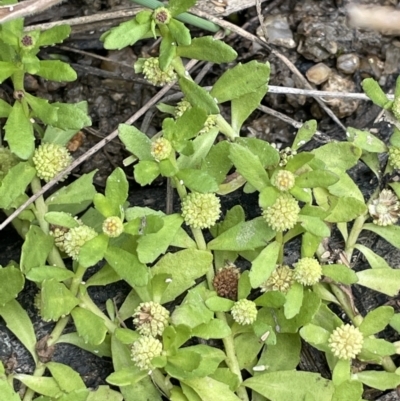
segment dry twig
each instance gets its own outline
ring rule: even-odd
[[[1,6],[0,9],[0,24],[17,18],[25,17],[29,15],[36,14],[45,10],[57,4],[62,2],[64,0],[28,0],[13,5]]]

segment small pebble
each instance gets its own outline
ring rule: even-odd
[[[325,82],[329,77],[331,73],[331,70],[326,64],[322,63],[318,63],[307,70],[306,75],[307,79],[312,83],[319,85]]]
[[[354,53],[350,53],[348,54],[344,54],[340,55],[337,59],[337,69],[341,72],[347,74],[352,74],[358,69],[360,65],[360,61],[359,57],[355,54]]]

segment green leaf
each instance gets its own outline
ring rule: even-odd
[[[20,270],[13,266],[3,267],[2,269],[0,265],[0,281],[1,285],[0,300],[0,306],[4,306],[8,302],[16,298],[19,292],[23,289],[24,285],[24,277]]]
[[[206,114],[219,114],[220,111],[215,99],[204,89],[198,85],[194,82],[186,78],[179,78],[179,85],[184,94],[186,99],[194,106],[196,106],[202,109],[208,113]]]
[[[330,332],[323,328],[314,324],[308,324],[300,329],[300,334],[302,338],[310,344],[319,349],[324,351],[328,349],[328,341],[331,334]]]
[[[333,168],[338,168],[343,171],[347,170],[355,165],[361,156],[362,152],[360,148],[351,143],[345,142],[331,142],[318,148],[313,150],[312,153],[319,159],[324,162],[327,167],[331,170]],[[336,157],[332,157],[333,154]]]
[[[395,373],[378,371],[374,371],[365,371],[356,373],[352,375],[352,380],[357,380],[366,385],[373,388],[383,391],[396,388],[400,383],[400,375]]]
[[[54,378],[48,377],[43,377],[33,376],[25,374],[16,374],[14,377],[21,382],[38,394],[42,394],[53,398],[59,398],[63,393],[59,386]]]
[[[34,153],[34,141],[33,126],[25,112],[22,102],[16,101],[13,106],[6,123],[4,127],[5,133],[4,139],[7,141],[12,152],[20,158],[24,160],[28,159]]]
[[[86,401],[123,401],[123,397],[122,394],[116,391],[109,388],[109,386],[101,385],[102,386],[98,386],[96,390],[91,390]]]
[[[92,182],[95,174],[97,170],[95,170],[90,173],[84,174],[72,183],[62,188],[47,198],[46,203],[50,211],[61,211],[70,213],[74,215],[83,211],[90,205],[96,192],[96,190]]]
[[[236,51],[230,46],[226,44],[221,40],[217,40],[211,36],[204,36],[199,38],[194,38],[189,46],[181,46],[177,47],[177,55],[181,57],[192,59],[202,60],[211,62],[219,64],[222,63],[227,63],[233,61],[237,56]]]
[[[253,260],[249,276],[252,288],[257,288],[269,278],[271,274],[275,269],[280,249],[280,245],[276,240],[264,248],[258,256]]]
[[[381,88],[377,81],[376,81],[372,78],[367,78],[363,80],[361,84],[364,91],[371,100],[377,105],[383,108],[386,108],[387,104],[390,102],[386,95]]]
[[[323,275],[329,277],[335,281],[335,282],[344,284],[349,285],[354,284],[358,282],[358,278],[355,272],[348,267],[342,264],[330,264],[322,266],[322,271]]]
[[[331,202],[332,204],[329,210],[328,209],[329,215],[325,219],[325,221],[333,223],[343,222],[347,222],[353,220],[364,213],[368,209],[364,202],[357,199],[351,197],[347,197],[343,196],[338,198],[331,198]]]
[[[391,327],[392,327],[398,332],[400,332],[400,313],[397,313],[393,315],[389,323]]]
[[[168,8],[172,16],[174,17],[180,14],[185,12],[196,4],[196,0],[170,0],[168,3]]]
[[[346,133],[348,140],[355,144],[358,147],[368,152],[376,153],[380,153],[387,152],[387,147],[384,142],[379,139],[369,131],[364,131],[356,129],[357,128],[348,127]]]
[[[251,332],[246,332],[235,336],[234,340],[234,344],[240,368],[241,369],[248,369],[250,372],[255,365],[257,360],[257,356],[264,344],[259,339],[255,333]]]
[[[139,40],[145,37],[151,37],[150,22],[142,24],[139,23],[133,19],[122,23],[108,31],[103,34],[100,39],[104,42],[104,49],[117,49],[119,50],[127,46],[131,46]]]
[[[11,76],[13,73],[17,71],[17,69],[14,63],[5,61],[0,61],[0,83],[1,83]]]
[[[113,207],[115,213],[114,216],[119,216],[120,210],[126,201],[128,197],[128,193],[129,185],[125,174],[121,168],[116,168],[108,177],[106,183],[105,195],[107,199],[109,199]],[[109,215],[104,217],[110,217]]]
[[[25,347],[29,352],[36,364],[38,361],[35,345],[36,347],[36,338],[33,326],[31,321],[27,313],[16,300],[10,300],[7,304],[0,306],[0,315],[4,320],[8,328],[18,339]]]
[[[123,124],[118,125],[119,136],[120,140],[125,144],[126,149],[141,160],[154,160],[154,158],[151,154],[151,140],[143,133],[134,126]]]
[[[157,178],[160,173],[159,163],[152,161],[142,160],[137,164],[135,165],[134,169],[134,173],[135,181],[142,186],[150,184]]]
[[[183,181],[184,185],[192,191],[204,193],[215,192],[218,190],[218,185],[214,178],[212,177],[206,172],[193,169],[182,169],[176,175],[178,179]]]
[[[353,400],[361,400],[363,392],[363,387],[361,383],[346,381],[335,387],[335,391],[333,396],[332,401]]]
[[[389,306],[381,306],[369,312],[364,318],[359,328],[365,337],[378,333],[385,329],[385,328],[390,322],[394,314],[394,309]]]
[[[71,82],[77,80],[77,75],[74,69],[68,64],[59,60],[40,60],[40,69],[35,73],[45,79],[54,81],[59,82]]]
[[[220,382],[209,377],[202,377],[198,378],[195,378],[183,380],[182,382],[194,390],[202,401],[240,401],[240,398],[235,395],[231,390],[230,392],[228,385]]]
[[[74,333],[70,333],[62,335],[56,343],[66,343],[74,345],[95,355],[99,357],[106,357],[111,358],[110,337],[106,337],[106,339],[103,343],[98,346],[94,346],[90,344],[84,342],[84,341],[75,331]]]
[[[245,64],[240,63],[232,68],[227,70],[217,81],[214,85],[210,93],[210,95],[218,100],[218,103],[222,103],[234,99],[242,97],[242,96],[256,91],[261,87],[267,88],[267,84],[269,79],[270,69],[269,63],[260,63],[256,61],[252,61]]]
[[[110,374],[105,380],[112,385],[117,386],[121,386],[121,387],[135,384],[141,380],[146,376],[146,371],[140,371],[137,367],[134,366],[130,367],[126,367],[119,370]]]
[[[159,66],[162,71],[165,71],[170,65],[172,61],[176,56],[176,51],[177,47],[172,36],[169,32],[166,32],[162,39],[159,50]]]
[[[331,401],[334,390],[332,382],[321,377],[320,374],[300,371],[291,370],[289,371],[281,371],[261,374],[249,379],[245,380],[243,384],[248,387],[267,398],[276,401],[305,401],[308,393],[318,395],[318,401]]]
[[[65,130],[69,129],[78,131],[87,126],[90,126],[92,123],[90,118],[87,112],[87,101],[83,101],[75,104],[59,103],[57,102],[52,104],[53,106],[58,108],[58,121],[54,125],[54,126]]]
[[[116,272],[120,277],[133,287],[138,286],[144,286],[148,283],[149,277],[149,271],[146,265],[142,264],[137,257],[137,256],[122,249],[109,246],[105,254],[105,259]]]
[[[358,284],[374,290],[385,294],[389,296],[396,296],[400,290],[400,270],[386,269],[368,269],[356,273],[358,278]]]
[[[84,342],[89,343],[93,345],[97,345],[101,344],[104,340],[107,332],[107,328],[102,318],[96,315],[90,311],[80,307],[77,307],[71,311],[75,326],[79,335],[83,338]]]
[[[379,226],[372,223],[368,223],[363,225],[363,229],[365,229],[373,232],[377,234],[383,238],[388,242],[397,248],[400,248],[400,226],[393,225],[389,226]]]
[[[191,39],[190,30],[181,22],[175,19],[171,19],[168,25],[169,33],[170,31],[171,35],[176,42],[179,46],[189,46],[191,43]]]
[[[136,341],[140,338],[140,334],[137,332],[130,329],[122,328],[117,328],[114,333],[116,337],[121,343],[129,345]]]
[[[49,224],[70,228],[78,227],[79,223],[71,214],[62,212],[49,212],[44,215],[45,219]]]
[[[298,219],[297,220],[304,229],[308,233],[318,237],[330,237],[330,230],[327,224],[322,221],[319,217],[315,217],[303,214],[299,214]]]
[[[86,389],[85,383],[84,383],[79,374],[70,367],[66,365],[60,363],[54,362],[49,362],[45,365],[50,371],[52,376],[55,380],[60,388],[64,391],[68,393],[77,390],[82,389]]]
[[[162,257],[151,270],[151,273],[153,277],[158,274],[166,274],[171,275],[172,281],[162,296],[161,303],[170,302],[190,287],[194,285],[196,279],[207,273],[212,262],[212,254],[207,251],[203,251],[195,249],[186,249],[173,254],[169,253]]]
[[[21,399],[19,395],[14,390],[12,384],[10,384],[7,380],[7,378],[4,373],[4,367],[0,361],[0,393],[3,401],[20,401]]]
[[[356,244],[354,247],[357,249],[364,255],[368,262],[371,267],[371,268],[376,269],[384,268],[385,269],[391,269],[391,268],[385,260],[385,259],[373,252],[372,250],[365,246],[360,244]]]
[[[208,340],[212,338],[217,339],[223,339],[231,334],[231,330],[227,323],[221,320],[217,319],[213,319],[207,323],[203,323],[192,329],[192,335],[198,337]]]
[[[57,122],[58,118],[57,113],[57,108],[52,105],[48,103],[48,100],[39,98],[26,93],[25,98],[27,102],[33,111],[33,116],[38,118],[45,124],[51,125]]]
[[[287,319],[291,319],[297,315],[300,311],[302,305],[303,297],[304,292],[303,291],[304,287],[298,283],[293,283],[291,287],[286,295],[286,301],[284,307],[284,314]]]
[[[304,173],[297,177],[296,176],[295,185],[301,188],[329,187],[339,181],[339,177],[335,174],[327,170],[324,171],[318,170],[314,171],[309,171]]]
[[[382,364],[382,361],[385,357],[396,354],[396,348],[394,344],[390,342],[383,339],[379,339],[372,337],[364,337],[363,347],[361,352],[358,356],[360,360],[365,361],[375,361],[379,364]]]
[[[267,225],[262,217],[257,218],[244,222],[238,224],[226,231],[207,244],[207,248],[211,250],[219,250],[238,251],[253,250],[257,248],[263,247],[275,236],[275,232]]]
[[[301,146],[303,146],[310,141],[315,134],[317,129],[317,121],[315,120],[310,120],[303,123],[303,124],[298,131],[294,140],[291,148],[294,150],[298,150]]]
[[[231,309],[235,302],[229,299],[217,296],[212,296],[205,301],[205,303],[210,310],[216,312],[227,312]]]
[[[46,280],[54,279],[59,282],[64,281],[73,277],[74,277],[74,273],[71,271],[64,268],[59,267],[55,266],[41,266],[32,268],[27,272],[26,277],[28,280],[40,283]],[[0,274],[1,276],[1,269]]]
[[[9,115],[12,109],[12,108],[8,103],[1,99],[0,100],[0,118],[7,118]]]
[[[64,24],[66,25],[55,26],[46,30],[41,31],[38,41],[36,42],[36,46],[39,47],[51,45],[51,46],[57,43],[61,43],[70,35],[71,29],[70,25]]]
[[[269,185],[269,180],[268,175],[260,161],[260,159],[249,150],[249,149],[237,144],[232,143],[230,146],[230,158],[232,162],[235,166],[238,172],[254,187],[259,191],[260,191],[265,187]]]

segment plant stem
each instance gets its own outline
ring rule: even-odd
[[[227,136],[230,140],[234,141],[235,139],[236,138],[240,136],[237,132],[235,132],[229,123],[219,114],[216,118],[216,123],[221,133],[222,133]]]

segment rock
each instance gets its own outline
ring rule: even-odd
[[[330,74],[331,74],[331,70],[326,64],[322,63],[318,63],[307,70],[306,75],[307,79],[312,83],[319,85],[323,83],[328,79]]]
[[[360,60],[358,56],[356,54],[352,53],[347,53],[349,54],[343,54],[338,57],[336,65],[338,70],[343,73],[348,74],[352,74],[359,68],[360,64]]]
[[[287,20],[287,16],[277,15],[272,15],[265,18],[264,22],[264,26],[266,29],[268,37],[266,38],[269,44],[273,44],[278,46],[282,46],[290,49],[296,47],[296,44],[293,38],[293,35]],[[260,26],[257,30],[257,35],[262,38],[264,38],[264,31]]]

